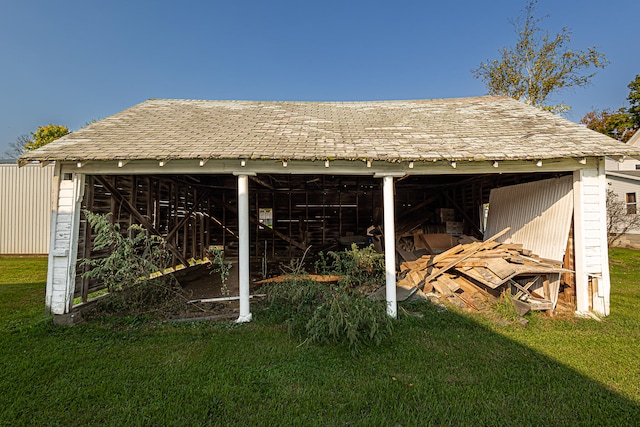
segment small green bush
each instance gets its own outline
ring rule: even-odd
[[[167,266],[172,256],[166,248],[164,239],[160,236],[152,235],[141,225],[130,225],[125,236],[121,233],[119,225],[111,223],[108,215],[95,214],[84,210],[89,224],[96,233],[92,250],[97,251],[109,248],[111,253],[104,257],[82,260],[80,265],[90,267],[82,276],[101,281],[110,293],[98,300],[89,314],[98,316],[115,314],[122,315],[133,315],[175,311],[185,298],[177,298],[179,294],[176,281],[172,276],[162,276],[151,279],[151,274],[160,271]]]
[[[110,222],[109,218],[111,214],[103,215],[90,212],[85,210],[84,213],[92,229],[97,233],[93,243],[93,251],[110,248],[110,254],[104,257],[82,260],[81,265],[89,267],[88,271],[84,273],[83,277],[100,280],[110,292],[122,290],[136,283],[149,280],[150,275],[161,270],[167,266],[171,258],[171,254],[166,248],[164,239],[160,236],[152,235],[142,226],[136,224],[129,226],[126,236],[121,233],[119,224]]]
[[[325,344],[332,343],[348,347],[354,355],[366,346],[377,345],[392,334],[392,319],[387,315],[384,303],[367,299],[342,286],[328,285],[309,280],[291,280],[269,285],[267,303],[272,321],[286,322],[291,335],[306,342]]]
[[[362,249],[353,244],[350,249],[338,252],[329,251],[326,255],[322,252],[318,254],[318,260],[315,264],[315,269],[321,274],[333,274],[342,276],[340,284],[347,288],[355,288],[371,290],[385,284],[385,274],[384,255],[376,252],[372,245]]]

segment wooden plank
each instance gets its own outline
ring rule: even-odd
[[[460,270],[456,269],[456,270],[472,279],[477,281],[482,284],[492,289],[495,289],[503,283],[496,283],[491,280],[487,280],[478,270],[480,269],[474,269],[472,268],[467,270]]]
[[[256,284],[277,283],[283,282],[289,280],[311,280],[320,283],[336,283],[343,277],[335,275],[288,275],[284,275],[278,276],[258,281],[252,283]]]
[[[495,247],[495,246],[500,244],[493,240],[507,233],[511,229],[508,227],[496,234],[486,241],[481,243],[475,243],[467,246],[469,250],[468,251],[463,251],[462,255],[452,261],[443,267],[433,272],[425,279],[425,283],[430,282],[433,278],[437,277],[444,272],[454,267],[457,263],[469,258],[477,252],[483,249]]]
[[[471,267],[469,268],[476,267],[482,267],[486,268],[489,266],[488,262],[479,260],[480,259],[472,260],[474,259],[469,259],[466,261],[461,262],[456,265],[457,268]]]
[[[525,294],[528,296],[531,296],[531,293],[529,292],[529,288],[538,280],[539,276],[536,276],[535,278],[523,286],[514,280],[510,279],[508,282],[519,290],[514,297],[514,298],[518,298]]]
[[[446,285],[452,292],[457,292],[460,288],[460,286],[452,279],[445,274],[439,277],[438,276],[438,281]]]
[[[432,282],[430,282],[433,286],[433,287],[437,292],[446,297],[448,297],[453,296],[453,292],[451,291],[447,285],[447,284],[442,281],[440,276],[438,279]]]
[[[511,276],[516,273],[517,269],[510,263],[502,258],[491,258],[493,259],[488,259],[487,266],[488,269],[501,279],[505,279]]]
[[[512,300],[517,312],[520,316],[524,316],[526,314],[530,311],[531,311],[531,305],[525,302],[521,301],[514,297]]]
[[[467,245],[462,245],[460,244],[440,254],[435,256],[429,264],[430,265],[428,266],[433,265],[450,256],[453,256],[462,252]]]
[[[474,295],[475,293],[479,292],[485,296],[489,297],[494,298],[494,297],[476,284],[467,278],[463,276],[458,276],[453,279],[464,292],[470,295]]]
[[[550,301],[545,299],[535,298],[529,298],[526,302],[530,304],[532,310],[541,311],[552,310],[553,308],[553,303]]]

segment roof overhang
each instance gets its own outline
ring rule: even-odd
[[[318,175],[391,175],[395,174],[410,175],[432,175],[510,173],[564,172],[596,167],[603,158],[593,157],[579,157],[558,159],[487,161],[411,161],[395,162],[377,161],[319,160],[315,161],[287,160],[276,161],[272,160],[200,159],[170,160],[94,161],[76,162],[66,161],[60,162],[65,173],[79,173],[91,175],[144,175],[167,174],[295,174]]]

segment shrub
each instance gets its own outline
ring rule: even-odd
[[[377,288],[385,283],[385,276],[384,255],[376,252],[372,246],[360,249],[354,244],[350,248],[340,252],[329,251],[326,255],[322,252],[318,255],[319,259],[315,264],[316,270],[321,274],[333,274],[342,276],[340,284],[347,288],[357,288],[361,290],[371,290],[371,288]]]
[[[378,345],[392,333],[392,320],[386,313],[384,303],[363,298],[349,289],[342,286],[331,286],[306,279],[302,280],[294,279],[269,285],[267,302],[273,320],[286,322],[291,335],[306,342],[325,343],[335,343],[348,347],[355,355],[363,346]]]
[[[101,280],[110,292],[120,291],[133,284],[149,280],[151,274],[159,271],[166,267],[171,258],[170,253],[166,248],[164,239],[160,236],[150,235],[146,229],[140,225],[133,224],[127,229],[127,237],[121,233],[119,224],[109,222],[110,214],[104,215],[84,211],[89,224],[97,234],[93,243],[93,251],[110,248],[110,254],[102,258],[86,259],[82,260],[81,265],[89,267],[88,271],[83,274],[83,277]]]
[[[164,239],[159,236],[151,235],[140,225],[133,225],[128,228],[127,235],[123,235],[118,224],[111,223],[108,215],[95,214],[88,211],[84,211],[90,226],[97,233],[94,241],[93,250],[98,251],[109,248],[111,253],[104,257],[82,260],[81,265],[91,268],[82,276],[102,281],[110,294],[97,301],[93,310],[95,314],[136,314],[173,311],[183,302],[184,298],[176,298],[179,294],[176,281],[172,276],[151,277],[152,273],[160,271],[168,265],[171,255],[166,248]]]

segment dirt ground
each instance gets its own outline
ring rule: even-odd
[[[204,265],[192,267],[173,274],[182,287],[185,296],[191,300],[204,300],[212,298],[235,297],[239,296],[239,270],[237,266],[237,260],[230,260],[231,266],[226,283],[226,293],[223,288],[223,284],[219,272],[213,270],[211,265]],[[239,300],[226,301],[202,302],[191,304],[186,304],[183,310],[171,316],[169,320],[179,321],[181,319],[205,318],[209,319],[226,318],[233,318],[239,314]],[[249,294],[253,295],[260,290],[260,286],[251,285]]]

